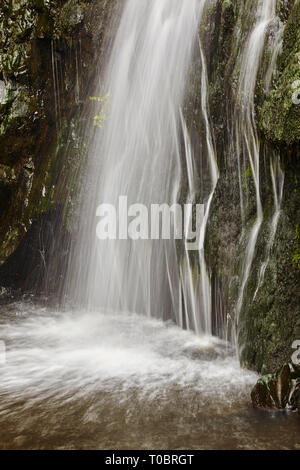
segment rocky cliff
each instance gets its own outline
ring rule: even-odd
[[[96,75],[99,57],[109,46],[110,22],[117,3],[109,0],[2,0],[0,8],[0,242],[1,285],[29,289],[46,287],[51,290],[56,289],[60,282],[62,251],[59,265],[48,269],[54,254],[68,238],[66,215],[66,204],[72,211],[72,196],[76,190],[75,180],[84,157],[84,148],[79,130],[82,124],[84,107],[89,98],[88,91],[91,83]]]
[[[291,358],[293,341],[300,338],[299,216],[300,212],[299,178],[300,174],[299,147],[300,115],[299,95],[300,51],[300,1],[277,1],[277,18],[269,25],[255,91],[255,117],[260,149],[260,187],[263,209],[263,221],[256,245],[254,257],[244,295],[239,320],[237,341],[239,346],[242,363],[261,372],[274,372]],[[256,218],[256,209],[254,185],[249,161],[243,161],[239,180],[236,150],[236,137],[234,131],[240,48],[249,33],[255,12],[251,10],[254,2],[224,1],[215,4],[210,14],[209,28],[201,33],[209,37],[207,54],[209,58],[210,80],[210,105],[221,174],[212,205],[206,241],[207,258],[212,279],[215,311],[220,310],[220,298],[225,325],[236,323],[236,307],[241,281],[241,276],[249,232]],[[276,203],[275,199],[271,165],[274,160],[280,163],[284,185],[276,229],[273,240],[272,227]],[[280,181],[272,169],[278,197]],[[241,192],[246,202],[242,212],[240,205]]]

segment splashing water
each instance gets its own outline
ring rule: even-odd
[[[222,341],[208,336],[199,337],[172,324],[134,314],[114,314],[108,315],[97,312],[58,313],[50,309],[23,303],[7,306],[1,316],[2,337],[6,344],[6,366],[1,368],[0,401],[0,448],[72,447],[107,448],[111,446],[151,446],[151,439],[147,442],[134,432],[132,427],[137,430],[149,428],[149,424],[143,424],[143,419],[159,419],[157,413],[168,413],[168,407],[174,407],[178,401],[190,406],[190,418],[201,409],[216,416],[229,413],[233,404],[243,406],[248,398],[249,391],[257,376],[249,371],[241,371],[235,357]],[[161,437],[170,435],[156,429]],[[178,431],[181,424],[176,420]]]
[[[278,414],[258,413],[249,405],[249,393],[258,376],[252,372],[240,369],[236,356],[223,341],[207,336],[199,337],[170,323],[134,314],[103,314],[99,312],[57,312],[45,307],[28,303],[17,303],[1,308],[0,327],[6,346],[6,364],[1,366],[0,397],[0,449],[233,449],[296,448],[299,443],[299,425],[297,416]]]

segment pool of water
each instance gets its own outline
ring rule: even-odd
[[[27,302],[19,302],[0,307],[0,340],[5,341],[6,357],[0,365],[0,449],[192,449],[300,449],[300,418],[292,412],[265,412],[253,409],[250,400],[250,391],[258,377],[254,373],[241,369],[233,351],[221,340],[210,337],[198,337],[171,324],[130,314],[111,314],[76,312],[58,312],[53,309]]]

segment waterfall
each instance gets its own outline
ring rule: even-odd
[[[206,133],[206,140],[210,174],[212,183],[212,187],[208,199],[205,211],[204,219],[201,228],[199,250],[199,260],[201,276],[201,281],[204,317],[205,321],[205,330],[212,334],[212,320],[211,315],[212,311],[211,294],[211,285],[206,266],[204,249],[204,245],[207,225],[212,201],[219,176],[219,172],[217,164],[217,160],[213,140],[211,128],[209,123],[208,104],[208,83],[206,66],[204,54],[201,42],[199,42],[202,71],[201,91],[202,103],[202,110]]]
[[[187,129],[181,109],[183,104],[189,66],[197,43],[198,26],[207,0],[126,0],[103,81],[98,86],[95,95],[101,101],[106,97],[105,112],[107,117],[102,124],[102,129],[90,134],[90,145],[87,177],[83,191],[83,199],[78,237],[69,271],[68,293],[75,301],[89,308],[103,311],[134,312],[166,319],[172,318],[180,325],[200,332],[211,333],[210,281],[206,269],[204,254],[204,240],[210,205],[218,176],[216,160],[208,114],[207,77],[204,53],[200,41],[200,49],[202,69],[202,105],[212,183],[212,189],[205,207],[205,216],[201,227],[200,250],[201,291],[194,281],[188,253],[184,254],[186,261],[180,265],[175,240],[96,240],[96,209],[99,204],[109,204],[118,207],[119,196],[127,196],[127,207],[138,203],[150,208],[151,204],[167,204],[171,206],[178,202],[183,178],[183,165],[187,165],[189,181],[189,202],[194,202],[193,187],[193,157]],[[185,149],[185,157],[182,150],[182,142]]]
[[[237,97],[239,109],[237,113],[237,122],[236,126],[239,137],[237,145],[237,153],[239,161],[241,151],[244,157],[248,159],[251,169],[252,176],[255,188],[256,200],[256,219],[251,229],[245,253],[245,257],[242,268],[241,286],[239,292],[236,310],[236,323],[238,324],[244,298],[244,293],[249,277],[255,253],[256,243],[263,220],[263,212],[260,191],[260,144],[257,132],[255,116],[255,90],[260,63],[262,57],[266,36],[268,26],[275,16],[276,0],[259,0],[256,19],[253,30],[248,39],[241,60],[241,66],[238,93]],[[243,194],[241,189],[241,194],[242,212],[244,212]],[[239,162],[239,170],[241,166]]]

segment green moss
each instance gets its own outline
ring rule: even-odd
[[[300,140],[300,105],[297,101],[297,82],[300,78],[300,2],[297,1],[290,15],[286,26],[284,32],[283,51],[279,61],[280,73],[272,91],[263,104],[260,114],[259,124],[261,129],[269,141],[277,143],[283,143],[291,146]]]
[[[246,181],[251,178],[253,177],[251,168],[249,165],[245,171],[244,171],[242,175],[242,179]]]
[[[299,227],[297,224],[296,229],[295,240],[297,244],[296,250],[295,251],[293,255],[292,262],[293,267],[299,271],[300,271],[300,234]]]

